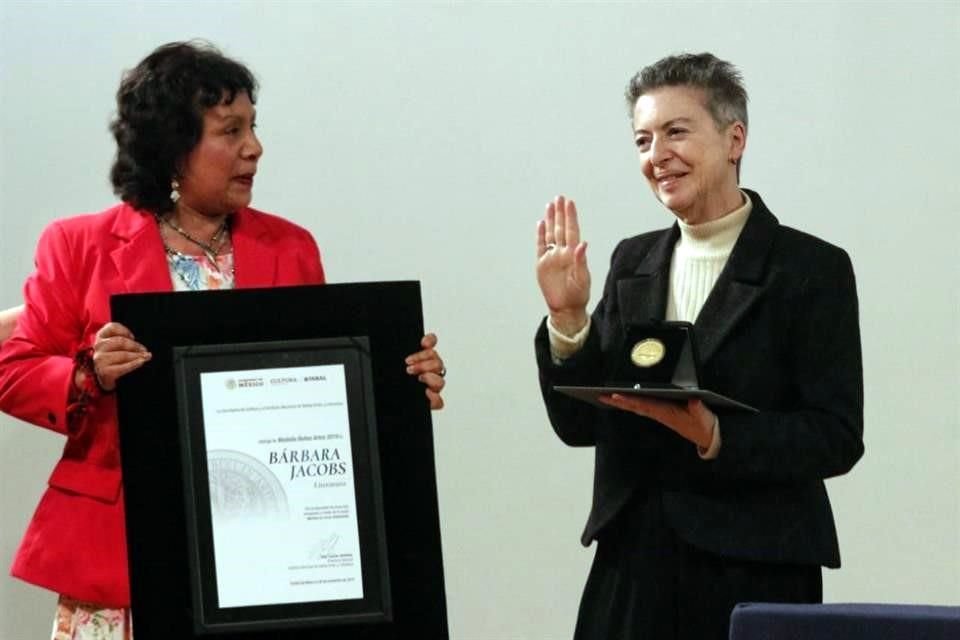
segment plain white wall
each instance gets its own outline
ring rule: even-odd
[[[824,574],[826,600],[956,604],[960,599],[960,329],[960,273],[957,268],[960,128],[960,5],[954,2],[864,3],[454,3],[160,2],[48,3],[0,1],[0,306],[16,304],[40,230],[56,217],[102,209],[114,201],[106,178],[114,149],[107,129],[120,74],[162,42],[203,36],[250,65],[262,82],[258,117],[265,150],[253,204],[303,224],[317,236],[331,282],[420,278],[427,324],[438,331],[450,374],[446,409],[434,418],[450,630],[456,640],[569,638],[591,555],[577,541],[590,502],[592,451],[567,449],[552,434],[539,398],[531,341],[543,308],[533,276],[533,231],[545,202],[560,191],[578,199],[594,274],[596,303],[610,251],[619,238],[672,222],[641,182],[621,94],[632,72],[670,52],[709,50],[739,65],[750,93],[751,125],[742,183],[759,190],[782,222],[822,236],[850,251],[859,281],[866,384],[866,456],[850,475],[828,482],[839,526],[844,567]],[[0,563],[8,562],[63,444],[60,437],[0,415]],[[38,589],[0,577],[0,639],[47,638],[54,598]]]

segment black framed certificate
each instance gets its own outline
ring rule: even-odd
[[[373,390],[368,339],[362,336],[341,338],[174,348],[189,541],[195,630],[201,634],[225,629],[248,630],[391,620],[390,595]]]
[[[119,380],[117,396],[131,594],[137,640],[204,639],[268,640],[448,638],[431,416],[422,382],[406,373],[405,357],[419,350],[423,326],[418,282],[378,282],[246,290],[117,295],[111,299],[112,319],[127,326],[154,356],[145,366]]]

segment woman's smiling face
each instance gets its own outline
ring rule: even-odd
[[[742,154],[745,144],[745,128],[739,121],[719,128],[706,106],[704,91],[686,86],[666,86],[641,95],[635,103],[633,121],[635,141],[640,158],[642,171],[657,198],[679,218],[690,224],[697,224],[721,217],[739,206],[740,199],[737,185],[736,162]]]

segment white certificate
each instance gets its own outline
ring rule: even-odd
[[[217,591],[221,608],[292,603],[363,599],[363,590],[347,395],[344,365],[328,365],[200,373],[200,380],[209,483]]]

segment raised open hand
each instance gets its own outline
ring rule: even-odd
[[[572,335],[585,326],[587,321],[586,307],[590,292],[590,275],[586,260],[587,243],[580,240],[580,233],[575,202],[561,195],[547,205],[545,215],[537,224],[536,252],[537,258],[537,278],[554,326],[566,335]]]

